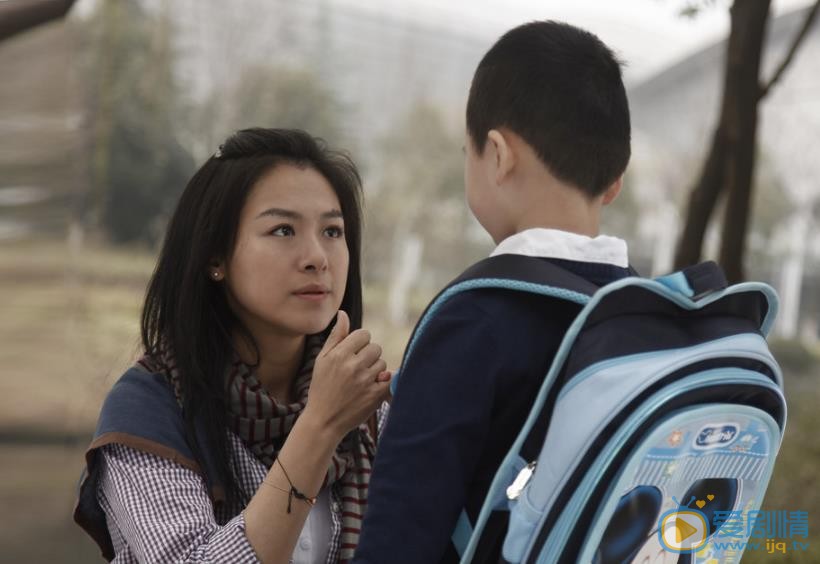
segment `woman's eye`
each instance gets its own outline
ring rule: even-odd
[[[269,232],[270,235],[279,236],[290,236],[294,234],[293,228],[289,225],[281,225],[276,227]]]
[[[332,238],[339,238],[344,235],[344,231],[341,227],[333,226],[326,228],[325,233]]]

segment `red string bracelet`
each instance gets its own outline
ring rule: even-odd
[[[288,500],[287,513],[290,514],[292,510],[292,500],[294,497],[307,503],[311,506],[315,505],[318,497],[309,497],[297,489],[293,484],[287,472],[281,462],[277,457],[276,461],[282,470],[290,486],[290,490],[286,490],[284,489],[264,481],[263,482],[272,487],[281,491],[288,493]]]

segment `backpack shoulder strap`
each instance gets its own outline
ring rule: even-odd
[[[710,293],[724,290],[729,286],[724,273],[718,264],[713,261],[706,261],[685,268],[673,273],[655,278],[656,281],[673,290],[689,298],[696,300]]]
[[[400,366],[404,366],[426,326],[442,305],[455,295],[469,290],[495,288],[526,292],[564,300],[584,306],[599,288],[581,277],[543,258],[510,254],[503,254],[484,259],[470,267],[445,287],[430,303],[422,314],[412,333]],[[401,370],[392,377],[391,390],[394,394]]]
[[[594,294],[598,287],[585,279],[560,266],[544,258],[512,254],[501,254],[481,260],[470,267],[448,285],[442,293],[455,286],[472,281],[488,281],[487,287],[507,287],[506,283],[497,284],[489,283],[490,280],[524,283],[553,287],[576,292],[588,296]]]

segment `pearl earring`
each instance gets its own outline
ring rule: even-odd
[[[212,277],[216,280],[218,280],[220,277],[220,273],[217,271],[213,271],[212,273]]]

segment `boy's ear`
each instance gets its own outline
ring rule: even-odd
[[[613,202],[620,192],[623,184],[623,173],[620,177],[607,188],[603,195],[602,202],[603,205],[608,205]]]
[[[516,157],[514,152],[506,137],[499,130],[493,129],[487,133],[487,145],[492,152],[491,156],[494,166],[494,179],[496,184],[501,184],[510,173],[515,165]]]

